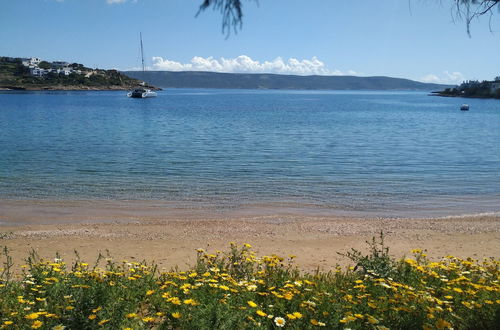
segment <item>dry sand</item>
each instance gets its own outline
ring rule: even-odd
[[[424,248],[432,259],[451,254],[460,257],[471,257],[480,259],[486,257],[500,258],[500,215],[483,215],[426,219],[371,218],[343,217],[332,214],[318,214],[288,210],[254,209],[225,211],[180,209],[136,202],[43,202],[2,200],[0,204],[0,247],[8,246],[17,265],[22,264],[29,251],[35,249],[42,257],[53,258],[58,251],[68,262],[73,259],[75,249],[85,261],[93,261],[99,253],[109,252],[115,260],[141,260],[154,261],[167,269],[177,266],[186,268],[194,263],[197,247],[208,248],[213,251],[226,249],[231,241],[251,244],[260,255],[275,253],[282,256],[297,255],[296,263],[307,270],[329,270],[337,264],[346,265],[349,260],[337,254],[353,248],[366,250],[366,242],[383,230],[391,253],[397,257],[409,255],[412,248]]]

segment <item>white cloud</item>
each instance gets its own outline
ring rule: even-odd
[[[422,82],[430,83],[451,84],[458,84],[462,83],[465,79],[465,78],[462,73],[458,72],[452,72],[444,71],[441,75],[431,74],[429,74],[425,76],[420,79]]]
[[[331,71],[324,63],[315,57],[300,60],[293,58],[286,60],[280,57],[275,58],[274,60],[261,62],[253,59],[246,55],[241,55],[235,58],[224,58],[216,59],[212,57],[205,58],[198,56],[193,57],[189,63],[183,63],[174,61],[160,57],[153,57],[153,70],[178,71],[204,71],[234,73],[272,73],[283,74],[306,75],[356,75],[357,73],[351,70],[344,72],[336,69]]]

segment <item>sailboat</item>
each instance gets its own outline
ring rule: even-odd
[[[145,82],[142,82],[140,87],[137,88],[128,92],[126,96],[133,98],[145,98],[156,97],[157,93],[151,90],[152,89],[145,88],[146,84]],[[140,33],[140,44],[141,52],[142,68],[142,72],[145,73],[145,68],[144,55],[143,48],[142,33]]]

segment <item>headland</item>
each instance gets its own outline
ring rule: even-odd
[[[95,68],[90,68],[78,63],[72,63],[61,61],[48,62],[38,58],[24,58],[0,57],[0,90],[25,90],[29,91],[48,90],[129,90],[143,83],[139,80],[131,78],[116,70],[107,70]],[[152,86],[145,86],[151,89],[159,89]]]

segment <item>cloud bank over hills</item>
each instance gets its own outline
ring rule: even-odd
[[[300,60],[295,58],[290,58],[286,60],[279,56],[273,60],[267,61],[262,61],[254,60],[245,54],[234,58],[221,58],[205,57],[194,56],[188,64],[170,60],[162,57],[153,57],[153,63],[152,70],[165,71],[205,71],[225,73],[269,73],[282,74],[305,75],[358,75],[355,71],[349,70],[344,72],[336,69],[332,70],[327,67],[324,62],[315,57]]]
[[[421,78],[420,81],[428,83],[436,83],[441,84],[439,83],[452,84],[459,84],[466,80],[463,74],[459,72],[452,72],[444,71],[443,73],[439,75],[435,74],[429,74]]]
[[[259,61],[253,59],[247,55],[241,55],[234,58],[221,58],[194,56],[188,63],[184,63],[157,56],[152,58],[153,63],[149,70],[160,71],[171,71],[175,72],[188,71],[201,71],[223,73],[263,73],[308,76],[309,75],[332,76],[361,76],[362,74],[353,70],[342,71],[338,69],[331,69],[322,61],[315,56],[310,59],[302,59],[290,58],[286,59],[279,57],[272,60]],[[416,80],[427,83],[446,84],[459,84],[466,79],[463,74],[459,72],[454,72],[444,71],[440,74],[430,73]]]

